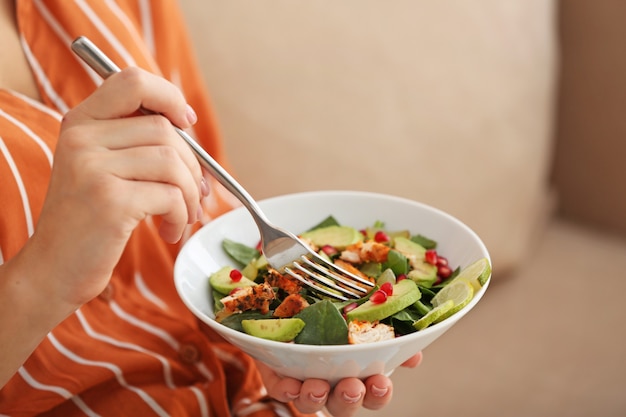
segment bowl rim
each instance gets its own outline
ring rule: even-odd
[[[392,339],[365,344],[319,345],[301,344],[272,341],[254,336],[235,330],[216,321],[214,317],[199,309],[183,296],[182,283],[180,277],[177,273],[180,255],[194,240],[201,239],[201,230],[208,227],[212,223],[229,216],[233,216],[242,211],[248,211],[245,207],[239,206],[216,217],[196,231],[184,244],[175,260],[174,271],[174,279],[179,298],[198,318],[224,337],[236,339],[242,344],[249,342],[268,349],[280,347],[302,353],[310,351],[312,347],[324,353],[348,353],[358,348],[362,352],[410,342],[414,339],[425,338],[432,333],[439,333],[443,328],[450,327],[472,310],[484,295],[491,281],[491,274],[486,282],[474,295],[471,301],[457,313],[438,323],[433,324],[424,329]],[[278,201],[305,197],[341,195],[345,197],[361,197],[390,199],[402,203],[416,206],[434,212],[459,226],[472,236],[481,251],[491,264],[491,258],[485,245],[476,232],[467,225],[451,214],[431,205],[404,197],[377,192],[346,190],[320,190],[316,191],[305,191],[274,196],[256,201],[261,206]]]

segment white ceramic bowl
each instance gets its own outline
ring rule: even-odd
[[[177,258],[174,271],[176,287],[183,301],[194,314],[226,339],[253,357],[267,364],[279,374],[299,379],[320,378],[335,382],[344,377],[365,377],[380,373],[388,375],[406,360],[425,348],[455,324],[477,304],[487,289],[487,284],[478,291],[471,302],[462,310],[444,321],[417,332],[387,341],[356,345],[314,346],[275,342],[247,335],[224,326],[214,320],[208,275],[225,265],[235,265],[220,246],[224,238],[254,246],[259,240],[259,232],[249,213],[242,207],[225,214],[207,224],[186,242]],[[464,267],[483,257],[489,258],[488,251],[478,236],[459,220],[435,208],[413,201],[393,196],[363,192],[341,191],[322,191],[287,195],[260,201],[259,205],[273,224],[298,234],[313,226],[331,214],[342,224],[362,228],[373,225],[375,221],[383,221],[388,230],[408,229],[414,234],[421,234],[437,241],[439,253],[447,257],[453,269],[459,266]]]

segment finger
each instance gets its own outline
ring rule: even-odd
[[[209,195],[211,191],[211,187],[208,180],[206,179],[206,175],[208,175],[205,169],[201,169],[202,173],[201,178],[200,188],[201,194],[205,197]]]
[[[174,148],[166,146],[143,146],[103,153],[95,164],[95,170],[99,166],[121,179],[136,181],[144,181],[165,183],[170,184],[180,189],[187,208],[188,223],[196,220],[200,197],[200,185]]]
[[[162,114],[175,125],[181,128],[187,128],[195,122],[195,116],[192,109],[188,107],[181,91],[174,85],[163,78],[138,68],[130,67],[108,77],[97,90],[73,110],[69,112],[66,118],[85,117],[99,120],[112,119],[128,116],[142,109],[146,109],[156,113]]]
[[[178,135],[169,121],[161,115],[145,115],[141,116],[103,122],[97,122],[93,125],[95,130],[88,136],[89,140],[96,140],[98,145],[111,149],[122,149],[133,147],[156,145],[165,145],[176,149],[185,163],[199,180],[202,176],[202,171],[193,152],[183,139]]]
[[[362,381],[356,378],[346,378],[337,383],[328,399],[326,406],[327,410],[335,417],[349,417],[355,415],[362,406],[366,393],[366,388]]]
[[[255,361],[258,369],[266,389],[269,396],[281,402],[286,403],[293,401],[300,396],[300,388],[303,383],[293,378],[283,378],[262,362]]]
[[[159,226],[159,236],[166,242],[173,244],[178,242],[182,236],[184,229],[185,224],[178,223],[174,223],[168,222],[164,220]]]
[[[162,217],[162,222],[159,228],[160,235],[167,242],[174,243],[178,241],[182,235],[187,223],[187,210],[179,188],[168,184],[153,182],[136,182],[128,181],[126,184],[126,195],[130,202],[130,213],[135,221],[130,230],[134,229],[137,223],[150,215],[158,215]]]
[[[282,377],[274,372],[271,368],[259,361],[255,361],[258,369],[260,373],[269,396],[277,400],[285,403],[290,402],[299,397],[302,383],[298,380],[293,378],[288,378]]]
[[[330,390],[330,386],[327,381],[316,379],[307,379],[302,384],[299,397],[294,400],[294,404],[299,411],[306,414],[309,414],[317,412],[323,409],[327,402]]]
[[[422,361],[423,357],[422,351],[421,353],[420,351],[419,353],[413,356],[403,363],[401,365],[402,367],[413,368],[414,368],[420,365]]]
[[[387,377],[383,375],[375,375],[368,378],[365,382],[366,390],[366,394],[363,402],[363,406],[368,409],[375,410],[381,409],[388,404],[391,400],[393,392],[393,385],[391,380]]]
[[[187,167],[194,179],[198,192],[204,194],[207,188],[200,165],[187,144],[181,139],[167,119],[158,115],[150,115],[114,120],[89,122],[89,132],[83,123],[78,123],[70,139],[79,142],[78,146],[96,146],[114,150],[121,149],[138,148],[155,146],[168,147],[175,151]],[[154,169],[166,169],[170,158],[175,159],[176,154],[163,148],[161,156],[165,159],[161,165],[155,161]],[[64,141],[70,140],[68,135],[64,135]],[[66,126],[66,130],[71,130],[72,126]],[[195,215],[196,206],[192,214]]]
[[[139,222],[151,215],[162,216],[162,237],[169,242],[176,242],[182,234],[187,224],[187,209],[180,188],[169,184],[157,182],[131,181],[117,178],[112,181],[108,180],[104,181],[93,182],[89,191],[96,201],[103,201],[107,203],[103,209],[98,211],[98,219],[101,224],[111,225],[121,233],[120,237],[124,240],[128,238]],[[115,192],[115,198],[102,198],[97,196],[108,195]]]

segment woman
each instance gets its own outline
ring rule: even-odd
[[[172,280],[173,262],[182,242],[199,224],[233,207],[233,197],[203,173],[189,149],[175,133],[170,122],[189,130],[217,160],[224,164],[224,154],[180,14],[174,1],[111,0],[93,1],[1,1],[0,30],[3,35],[3,52],[0,56],[0,266],[0,415],[240,415],[255,416],[317,413],[324,409],[337,416],[352,416],[362,406],[376,410],[389,402],[392,392],[391,380],[379,374],[364,381],[344,379],[331,391],[326,381],[283,379],[251,359],[200,324],[178,299]],[[130,67],[103,82],[69,51],[71,41],[82,34],[88,37],[122,67]],[[139,115],[140,106],[163,115]],[[406,365],[416,366],[419,355]]]

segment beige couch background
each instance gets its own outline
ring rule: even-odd
[[[388,192],[422,200],[451,212],[475,228],[486,242],[494,258],[494,281],[480,304],[455,327],[426,349],[424,362],[417,370],[398,369],[394,374],[394,402],[381,412],[361,411],[358,416],[528,417],[626,416],[626,335],[624,302],[626,261],[626,119],[623,115],[626,98],[626,2],[618,0],[484,0],[479,2],[415,0],[316,2],[182,0],[237,175],[256,197],[320,188],[352,188]]]
[[[292,2],[287,0],[263,1],[187,1],[183,2],[237,177],[256,198],[314,189],[357,189],[401,195],[442,208],[466,222],[479,233],[491,250],[494,266],[503,275],[524,259],[533,234],[549,205],[547,185],[551,144],[556,63],[553,0],[506,1],[484,0],[479,3],[454,0],[439,2],[404,0],[386,2],[367,0]]]

